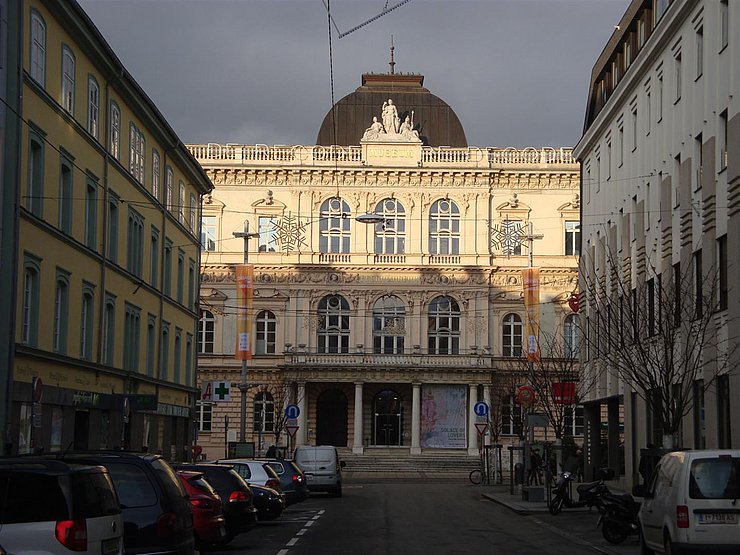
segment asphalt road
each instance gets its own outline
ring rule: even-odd
[[[236,537],[230,545],[214,554],[291,555],[341,554],[366,555],[421,554],[492,554],[553,555],[608,554],[633,555],[639,552],[636,539],[619,546],[611,546],[604,541],[595,525],[597,515],[581,513],[521,516],[482,497],[481,488],[458,482],[345,482],[343,498],[314,495],[308,500],[287,509],[279,519],[260,524],[254,531]]]

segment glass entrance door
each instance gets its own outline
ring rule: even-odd
[[[374,401],[374,445],[402,445],[402,417],[401,400],[396,392],[389,390],[384,390],[377,394]]]

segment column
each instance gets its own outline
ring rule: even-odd
[[[595,401],[584,404],[584,430],[585,434],[584,453],[584,480],[589,481],[595,479],[595,470],[599,467],[600,455],[600,401]]]
[[[607,401],[607,411],[608,431],[607,448],[608,466],[614,470],[618,478],[620,474],[619,430],[619,410],[620,406],[619,397],[610,397]]]
[[[305,445],[307,436],[307,411],[306,388],[305,382],[299,382],[297,385],[297,403],[299,408],[298,427],[295,440],[295,446]]]
[[[478,455],[478,437],[477,429],[475,425],[476,421],[476,416],[472,409],[477,402],[477,384],[469,384],[469,394],[468,413],[469,417],[468,428],[468,455]]]
[[[488,405],[489,409],[488,421],[489,425],[484,438],[484,445],[490,445],[492,440],[491,439],[491,415],[490,413],[492,405],[491,402],[491,389],[490,385],[483,385],[483,398],[484,402]]]
[[[354,421],[354,432],[353,453],[358,454],[363,454],[363,382],[356,382],[355,385]]]
[[[412,383],[412,413],[411,446],[410,454],[414,455],[421,454],[420,437],[421,411],[421,395],[420,391],[421,387],[421,383]]]

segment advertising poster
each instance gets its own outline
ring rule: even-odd
[[[536,362],[540,360],[540,349],[538,336],[540,321],[539,268],[530,268],[522,270],[524,302],[527,317],[526,322],[525,342],[524,349],[528,362]]]
[[[467,427],[466,385],[422,385],[421,421],[421,448],[466,448]]]
[[[253,283],[254,273],[253,266],[249,265],[237,265],[236,270],[237,302],[237,340],[235,358],[239,360],[251,360],[252,356],[251,343],[251,326],[252,328],[251,316],[253,305]]]

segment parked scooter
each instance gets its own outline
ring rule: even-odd
[[[570,492],[570,484],[574,479],[573,475],[568,472],[564,472],[558,480],[555,487],[552,491],[553,496],[548,506],[550,513],[556,515],[560,513],[563,508],[574,508],[599,506],[603,495],[610,493],[608,488],[604,482],[604,480],[612,479],[614,474],[613,470],[608,468],[604,468],[598,470],[599,480],[581,484],[576,487],[576,491],[578,495],[578,501],[571,499]]]
[[[631,494],[610,494],[603,495],[602,504],[599,508],[601,515],[596,526],[602,526],[602,535],[609,542],[615,544],[620,544],[631,534],[639,535],[639,526],[638,515],[641,504],[633,499]]]

